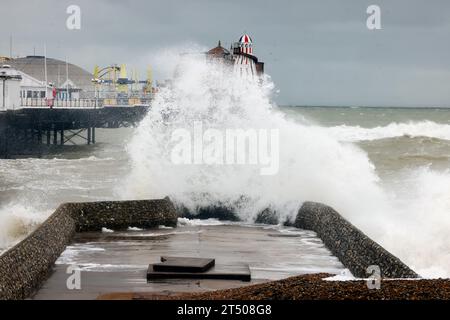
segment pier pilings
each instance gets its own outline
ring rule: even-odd
[[[0,112],[0,158],[12,158],[20,156],[39,156],[55,148],[69,144],[73,145],[81,143],[91,145],[96,143],[96,128],[116,128],[134,126],[147,114],[148,106],[130,106],[128,107],[111,107],[83,109],[75,109],[29,108]]]

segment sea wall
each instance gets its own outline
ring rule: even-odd
[[[29,297],[46,279],[54,263],[69,243],[76,232],[97,231],[104,227],[116,230],[132,227],[151,228],[161,225],[176,226],[178,213],[170,199],[166,199],[131,201],[110,201],[86,203],[67,203],[62,205],[28,237],[0,256],[0,299],[23,299]],[[357,277],[367,277],[366,268],[371,265],[378,265],[384,278],[411,278],[419,276],[398,259],[368,237],[345,219],[331,207],[318,203],[306,202],[300,209],[293,225],[299,228],[315,231],[332,253]],[[206,219],[211,213],[229,216],[229,210],[210,209],[201,211]],[[265,215],[270,218],[267,222],[274,223],[272,215],[269,210]]]
[[[383,248],[350,223],[331,207],[319,203],[309,202],[305,202],[300,209],[294,223],[295,227],[315,231],[330,251],[351,271],[354,276],[364,278],[370,276],[366,271],[368,266],[375,265],[380,267],[382,277],[387,278],[415,278],[419,276],[401,261]]]
[[[151,200],[121,201],[112,201],[85,203],[73,203],[69,204],[71,214],[77,222],[76,227],[76,232],[95,231],[99,231],[104,227],[116,230],[125,229],[129,227],[148,228],[153,228],[162,225],[174,227],[177,225],[177,213],[173,204],[168,198],[163,199]]]
[[[178,217],[175,208],[169,198],[155,200],[127,201],[111,201],[87,203],[67,203],[62,205],[28,237],[0,256],[0,299],[23,299],[29,297],[42,283],[47,278],[53,264],[70,242],[73,236],[77,232],[100,230],[104,227],[119,230],[130,226],[146,228],[156,227],[160,225],[176,226]]]
[[[235,213],[234,209],[220,204],[216,204],[206,207],[198,207],[196,210],[192,211],[187,208],[183,206],[179,206],[177,209],[180,217],[191,219],[198,219],[202,220],[213,218],[211,219],[216,219],[222,221],[241,221],[240,217]]]
[[[69,206],[65,204],[60,206],[56,211],[31,234],[25,239],[15,246],[0,256],[0,299],[23,299],[27,297],[47,278],[49,270],[55,261],[60,255],[75,233],[76,227],[76,222],[70,214],[70,210]]]

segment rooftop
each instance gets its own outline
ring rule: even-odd
[[[45,81],[45,73],[44,69],[45,63],[45,56],[28,56],[9,60],[7,63],[13,67],[41,81]],[[66,81],[67,76],[66,71],[66,62],[60,60],[47,57],[47,76],[48,82],[54,83],[58,87],[63,85]],[[93,75],[80,67],[70,63],[67,64],[68,70],[68,77],[72,83],[74,83],[76,87],[88,90],[92,87],[92,81]]]
[[[230,51],[221,46],[221,41],[219,41],[218,44],[218,46],[208,51],[207,54],[211,55],[220,56],[229,55],[230,53]]]

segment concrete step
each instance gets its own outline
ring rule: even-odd
[[[161,259],[162,262],[160,263],[153,264],[153,270],[160,272],[189,272],[193,273],[198,272],[204,272],[208,270],[215,265],[215,259],[209,258],[204,258],[182,257],[174,257],[162,256]]]
[[[156,271],[153,264],[150,264],[147,271],[147,281],[162,279],[209,279],[230,280],[251,281],[251,275],[250,271],[249,266],[245,264],[237,265],[216,265],[205,272],[182,272]]]

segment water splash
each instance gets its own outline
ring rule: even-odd
[[[407,197],[394,188],[383,189],[374,167],[366,153],[349,141],[407,134],[418,135],[425,129],[428,135],[442,137],[432,123],[424,122],[414,128],[415,124],[387,126],[394,132],[383,134],[384,128],[369,129],[363,132],[357,128],[336,127],[330,130],[301,119],[295,122],[285,116],[271,100],[275,87],[268,76],[262,82],[242,83],[239,77],[224,71],[222,66],[209,63],[198,57],[190,57],[170,62],[179,66],[177,74],[170,86],[161,90],[152,104],[152,109],[137,130],[128,147],[132,169],[124,190],[127,197],[147,198],[169,196],[178,203],[190,208],[212,205],[218,202],[233,207],[243,220],[252,221],[257,213],[267,207],[273,208],[282,219],[294,216],[303,201],[319,201],[332,206],[363,231],[426,276],[450,276],[448,223],[440,221],[450,207],[448,196],[449,176],[434,177],[432,172],[413,172],[414,180],[405,178],[403,187],[411,191]],[[201,121],[205,127],[223,130],[227,128],[275,128],[280,130],[280,171],[272,176],[261,176],[256,168],[239,165],[176,165],[171,162],[171,132],[179,127],[190,128],[195,121]],[[447,129],[444,125],[444,129],[443,137],[447,138]],[[439,186],[432,187],[436,181],[440,181]]]
[[[11,203],[0,208],[0,229],[2,230],[0,233],[0,253],[4,250],[18,242],[34,230],[45,218],[50,213],[35,210],[35,209],[20,203]]]
[[[358,215],[362,212],[370,211],[374,214],[384,208],[379,203],[385,203],[383,193],[377,184],[378,178],[366,154],[352,144],[341,144],[321,127],[313,127],[308,123],[300,124],[288,119],[271,101],[274,86],[268,76],[261,81],[244,81],[220,64],[208,62],[197,56],[185,56],[179,61],[171,61],[179,66],[171,86],[164,88],[157,94],[150,111],[137,130],[128,147],[132,165],[132,171],[129,177],[125,194],[129,197],[143,198],[168,196],[189,208],[211,205],[218,202],[233,207],[244,220],[251,221],[259,211],[270,206],[284,219],[295,215],[302,202],[308,200],[325,202],[350,215]],[[223,130],[228,128],[255,129],[278,129],[280,133],[280,171],[272,176],[261,176],[257,167],[246,165],[175,165],[170,158],[172,147],[171,132],[181,127],[190,130],[196,121],[201,121],[204,128]]]

